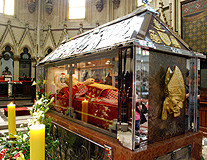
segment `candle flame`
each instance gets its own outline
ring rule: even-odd
[[[11,106],[16,105],[12,103],[14,102],[12,102],[7,105]]]

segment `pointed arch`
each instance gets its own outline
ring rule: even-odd
[[[30,48],[30,54],[32,55],[34,51],[33,49],[31,49],[31,47],[33,48],[35,48],[35,44],[34,43],[31,35],[29,30],[27,26],[19,42],[19,47],[21,47],[21,50],[19,50],[21,52],[22,48],[26,47],[27,46],[28,48]],[[29,40],[30,43],[31,45],[31,47],[28,46],[28,45],[25,45],[28,44],[28,43],[25,44],[24,42],[25,40]],[[28,36],[28,39],[27,39],[27,36]],[[22,45],[23,47],[21,47]]]
[[[49,26],[49,28],[45,37],[43,44],[43,48],[44,50],[45,46],[50,45],[54,46],[51,48],[55,48],[56,46],[55,40],[53,34],[51,30],[51,26]],[[51,43],[49,44],[48,44],[50,39]]]
[[[16,53],[14,48],[12,44],[8,42],[4,44],[0,49],[0,53],[2,54],[4,50],[5,52],[5,49],[8,45],[11,49],[11,53],[12,51],[13,55]]]
[[[30,50],[29,47],[25,46],[21,49],[20,55],[19,66],[19,80],[31,80],[31,54],[28,52],[31,52],[31,48]]]
[[[23,51],[25,47],[26,48],[28,49],[28,52],[31,56],[32,51],[30,47],[27,45],[25,45],[21,47],[19,51],[20,55]]]
[[[4,32],[0,41],[0,46],[4,46],[8,44],[8,43],[9,41],[10,43],[9,44],[11,44],[10,47],[11,45],[14,51],[16,51],[17,47],[17,43],[12,29],[9,21],[8,20],[8,24],[5,30],[4,31]],[[13,43],[12,45],[11,43],[11,41]]]
[[[14,76],[14,52],[13,54],[11,45],[7,45],[9,44],[5,45],[4,44],[3,51],[1,53],[2,56],[1,61],[1,73],[9,72],[10,75]]]
[[[66,29],[64,29],[61,33],[59,40],[58,45],[60,45],[64,39],[64,37],[66,37],[66,35],[70,36],[69,35]],[[65,38],[65,39],[66,39],[66,38]]]
[[[44,55],[45,57],[53,51],[52,47],[48,46],[46,50],[45,48]]]

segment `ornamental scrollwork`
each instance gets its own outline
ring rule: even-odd
[[[149,32],[151,40],[155,42],[156,43],[162,43],[162,42],[158,35],[155,31],[151,30],[149,30]]]
[[[36,5],[36,0],[28,0],[28,9],[30,13],[33,13],[35,11]]]
[[[53,10],[53,1],[51,0],[46,0],[46,12],[49,14],[51,14]]]
[[[101,12],[103,8],[103,0],[96,0],[96,5],[95,3],[96,7],[96,8],[98,12]]]

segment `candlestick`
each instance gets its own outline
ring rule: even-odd
[[[88,115],[83,114],[85,113],[88,114],[88,101],[85,99],[86,100],[82,101],[82,118],[81,116],[82,121],[87,122],[88,122]]]
[[[37,124],[39,125],[34,125],[30,127],[30,160],[45,160],[45,125],[43,124]]]
[[[15,104],[11,103],[7,105],[8,113],[8,126],[9,132],[9,138],[16,138],[14,136],[10,135],[11,134],[16,135],[16,117]]]

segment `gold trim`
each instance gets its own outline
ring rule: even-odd
[[[75,112],[83,114],[94,118],[102,120],[106,122],[111,123],[114,121],[110,120],[109,120],[95,116],[94,115],[82,112],[83,111],[74,110]],[[53,103],[53,106],[58,107],[65,109],[68,109],[65,107],[63,107],[59,105],[54,105]]]
[[[155,19],[153,20],[154,26],[155,29],[160,31],[165,32],[165,30],[163,30],[161,24]]]
[[[158,31],[158,33],[160,37],[165,44],[169,46],[170,44],[171,46],[171,41],[166,33],[165,33]]]
[[[85,113],[81,111],[75,110],[75,112],[83,114],[97,119],[102,120],[106,122],[111,123],[114,121],[110,120],[109,120],[95,116],[91,114]]]
[[[155,42],[156,43],[162,43],[162,42],[158,35],[155,31],[151,30],[149,30],[149,32],[151,40]]]
[[[178,42],[175,37],[174,38],[171,34],[170,38],[173,44],[176,48],[181,48],[180,44]]]

